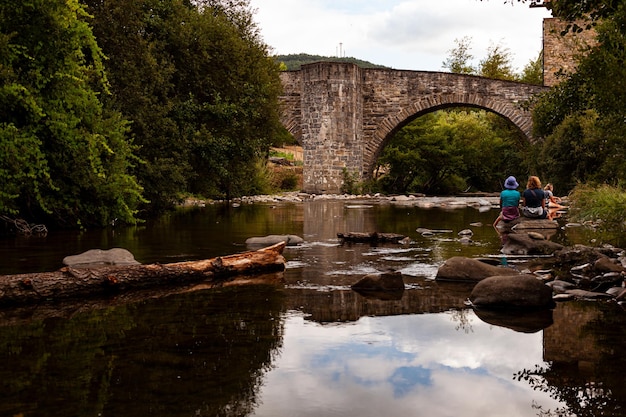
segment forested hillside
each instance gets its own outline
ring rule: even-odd
[[[274,57],[279,64],[283,62],[284,66],[282,69],[289,70],[296,70],[300,69],[301,65],[322,61],[331,62],[348,62],[353,63],[362,68],[389,68],[381,65],[377,65],[367,61],[365,61],[351,57],[331,57],[301,53],[300,54],[278,55]]]

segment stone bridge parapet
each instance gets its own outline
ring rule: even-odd
[[[346,173],[361,180],[371,176],[378,155],[392,136],[405,125],[420,115],[441,109],[460,106],[481,108],[495,113],[509,120],[532,142],[531,98],[546,87],[474,76],[449,73],[384,69],[363,69],[352,63],[320,62],[301,66],[300,70],[281,73],[283,88],[281,122],[303,147],[303,191],[311,193],[340,193]]]

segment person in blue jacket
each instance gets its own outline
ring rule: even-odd
[[[492,226],[496,227],[501,220],[507,223],[520,217],[519,206],[521,195],[517,189],[519,185],[515,177],[510,175],[504,182],[504,189],[500,194],[500,200],[501,212]]]

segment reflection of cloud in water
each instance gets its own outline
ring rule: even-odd
[[[389,381],[394,386],[394,397],[401,397],[409,393],[419,385],[432,385],[431,371],[422,367],[412,367],[406,366],[397,368]]]
[[[349,269],[343,270],[334,270],[328,271],[324,274],[329,276],[338,275],[357,275],[368,274],[379,273],[379,270],[372,266],[367,264],[352,265]]]
[[[384,256],[379,259],[381,260],[387,261],[400,262],[412,261],[415,259],[411,257],[393,256]]]
[[[411,276],[417,276],[429,278],[435,278],[438,269],[437,265],[416,262],[408,265],[398,270],[404,275]]]
[[[393,254],[413,252],[419,248],[392,248],[376,247],[378,248],[373,248],[368,252],[363,252],[363,256],[377,256],[389,254]]]
[[[327,247],[339,247],[340,245],[337,240],[333,240],[333,241],[324,242],[320,241],[315,241],[310,243],[309,245],[312,247],[316,246]]]
[[[307,282],[298,282],[300,283],[286,285],[286,287],[292,289],[304,289],[315,290],[320,292],[343,291],[351,290],[350,286],[344,285],[345,286],[335,285],[321,285],[313,283]]]
[[[285,264],[286,269],[290,269],[303,268],[308,265],[306,262],[298,261],[287,261]]]
[[[474,316],[470,309],[463,313],[471,324],[472,332],[456,331],[455,316],[449,313],[375,317],[364,317],[353,323],[327,326],[304,320],[303,316],[292,313],[286,317],[282,354],[276,358],[275,368],[266,375],[260,394],[260,404],[253,416],[316,416],[325,415],[346,416],[359,415],[364,417],[386,415],[471,416],[500,415],[534,417],[537,411],[532,408],[533,402],[551,410],[560,405],[546,393],[535,391],[526,383],[513,380],[513,374],[524,368],[531,369],[537,364],[542,365],[542,334],[524,334],[486,324]]]

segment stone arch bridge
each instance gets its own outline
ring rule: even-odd
[[[444,108],[462,106],[482,108],[496,113],[512,122],[529,140],[533,142],[531,117],[528,101],[534,94],[544,91],[546,87],[460,74],[386,69],[364,69],[350,63],[319,62],[301,66],[300,70],[280,73],[284,91],[281,97],[281,122],[303,147],[303,191],[319,194],[340,192],[346,172],[361,180],[371,176],[378,155],[395,132],[420,115]]]

